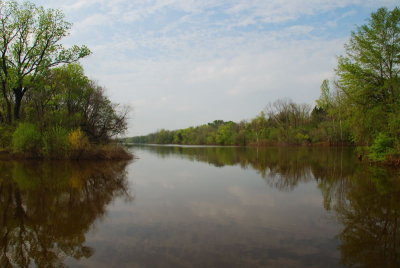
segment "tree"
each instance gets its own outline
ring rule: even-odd
[[[391,114],[397,114],[400,110],[400,81],[399,77],[400,73],[400,8],[394,8],[391,12],[385,8],[381,8],[372,14],[367,24],[357,28],[352,34],[350,39],[346,46],[346,55],[339,58],[338,66],[336,71],[338,76],[337,86],[345,96],[344,103],[352,128],[353,135],[356,141],[365,141],[370,142],[378,132],[387,130],[389,124],[388,119],[391,118]]]
[[[320,113],[324,115],[324,119],[321,123],[320,129],[324,130],[327,141],[331,143],[341,142],[345,142],[345,137],[344,132],[342,121],[342,109],[343,109],[341,101],[342,100],[341,95],[337,88],[331,90],[330,84],[328,80],[324,80],[321,85],[321,93],[320,97],[316,101],[317,106],[315,112],[319,111]]]
[[[92,142],[106,142],[112,137],[123,133],[127,128],[127,123],[128,107],[121,107],[117,104],[112,103],[109,98],[105,95],[105,89],[97,84],[86,76],[82,67],[78,64],[68,64],[50,70],[38,80],[38,82],[27,95],[28,102],[25,106],[31,108],[29,119],[45,129],[49,126],[55,126],[60,125],[68,129],[72,129],[81,128]]]
[[[233,145],[235,140],[235,128],[236,124],[234,122],[230,121],[226,122],[223,123],[225,124],[220,125],[217,130],[215,136],[215,140],[218,145]]]
[[[280,140],[286,142],[294,142],[296,143],[302,140],[307,140],[309,137],[304,136],[303,129],[310,121],[310,117],[311,107],[307,104],[295,104],[292,100],[288,99],[279,99],[273,103],[270,103],[266,108],[268,119],[272,126],[278,131]]]
[[[21,103],[26,92],[30,90],[39,76],[55,66],[62,64],[75,62],[84,57],[90,54],[90,50],[85,46],[73,46],[67,49],[59,42],[68,35],[72,25],[64,20],[64,15],[60,10],[48,9],[36,6],[32,3],[26,2],[20,4],[16,1],[0,1],[0,77],[2,100],[0,100],[5,120],[9,123],[20,118]]]
[[[262,112],[253,119],[252,119],[250,123],[251,129],[254,133],[256,137],[256,143],[259,144],[260,138],[261,137],[262,137],[263,132],[265,132],[267,128],[267,122],[266,118],[265,113],[263,110]]]
[[[320,89],[321,89],[321,93],[320,97],[316,101],[318,107],[321,108],[326,111],[330,109],[333,105],[333,97],[331,93],[329,85],[329,82],[326,78],[322,83]]]

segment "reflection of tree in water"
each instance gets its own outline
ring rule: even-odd
[[[257,171],[267,184],[282,191],[292,191],[298,184],[314,180],[320,181],[330,178],[343,178],[354,172],[354,156],[351,150],[340,148],[277,147],[263,148],[239,147],[185,147],[163,146],[144,146],[141,148],[157,153],[160,157],[173,156],[188,159],[192,161],[200,161],[209,163],[217,167],[222,167],[226,165],[240,165],[243,169],[251,168]]]
[[[1,267],[28,267],[34,264],[39,267],[58,267],[63,266],[63,259],[69,256],[77,259],[90,257],[93,253],[91,248],[84,245],[85,235],[89,230],[96,219],[104,215],[106,205],[119,196],[124,196],[128,198],[125,168],[126,163],[122,162],[92,163],[82,163],[64,162],[34,163],[0,162],[0,219],[1,223],[0,232]]]
[[[163,156],[172,154],[193,160],[207,162],[218,167],[226,165],[239,165],[243,168],[253,167],[266,180],[267,184],[280,190],[289,191],[294,189],[298,184],[315,180],[323,196],[324,205],[327,210],[333,210],[343,227],[338,237],[341,242],[340,248],[342,264],[347,267],[400,267],[400,172],[387,169],[370,166],[357,162],[353,153],[346,148],[265,148],[261,149],[251,148],[211,148],[147,147],[148,150],[154,151]]]
[[[371,167],[355,174],[348,183],[345,198],[336,203],[335,208],[339,221],[345,226],[338,236],[342,243],[339,247],[342,257],[342,262],[345,266],[352,267],[400,267],[400,178],[398,173],[383,168]]]

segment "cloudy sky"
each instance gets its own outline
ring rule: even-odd
[[[217,119],[238,121],[254,117],[269,103],[280,98],[288,97],[297,102],[313,104],[319,93],[319,88],[323,79],[333,79],[337,56],[343,53],[343,45],[356,25],[364,25],[371,12],[382,6],[393,8],[399,0],[63,0],[37,0],[33,2],[45,7],[62,9],[66,15],[66,20],[74,23],[70,36],[63,42],[67,45],[86,44],[94,53],[82,61],[88,76],[106,87],[108,94],[113,101],[132,107],[130,115],[128,136],[146,134],[161,129],[177,129],[206,123]]]

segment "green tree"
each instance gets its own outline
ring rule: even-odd
[[[22,101],[26,92],[30,90],[40,75],[46,72],[51,68],[60,64],[75,62],[84,57],[90,54],[90,50],[85,46],[73,46],[70,48],[64,48],[60,41],[69,34],[71,23],[64,21],[64,15],[60,10],[46,9],[42,7],[38,7],[32,3],[26,2],[20,4],[16,1],[2,1],[0,4],[0,84],[2,95],[2,116],[6,122],[10,123],[14,120],[20,119],[20,113]]]
[[[317,107],[314,111],[314,119],[318,112],[320,116],[324,116],[323,120],[321,120],[317,130],[314,131],[314,133],[324,132],[324,137],[325,141],[332,143],[340,143],[348,141],[348,132],[343,123],[344,116],[343,111],[344,106],[342,103],[343,95],[336,87],[333,91],[328,80],[324,80],[321,85],[321,93],[320,97],[316,101]]]
[[[265,133],[267,127],[267,123],[266,116],[264,111],[262,111],[262,112],[253,119],[252,119],[250,123],[251,129],[254,134],[256,139],[256,143],[259,144],[260,139]]]
[[[337,72],[338,78],[337,85],[339,89],[345,96],[344,103],[354,138],[357,142],[365,142],[370,143],[377,134],[383,130],[388,131],[390,122],[387,121],[392,118],[391,114],[397,114],[400,110],[400,82],[399,78],[400,68],[400,8],[395,8],[391,11],[385,8],[381,8],[372,14],[367,24],[357,28],[352,34],[350,39],[346,46],[346,52],[345,56],[341,56],[338,63]]]
[[[216,140],[217,144],[222,145],[233,145],[235,140],[235,129],[234,131],[235,123],[230,121],[225,123],[224,124],[219,126],[216,135]]]

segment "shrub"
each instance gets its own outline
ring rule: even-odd
[[[0,151],[3,149],[9,149],[9,148],[12,143],[12,137],[14,130],[14,128],[10,126],[0,126]]]
[[[18,152],[37,153],[41,150],[41,135],[39,131],[35,125],[30,123],[20,123],[16,129],[12,136],[12,148],[14,152]]]
[[[55,158],[65,158],[65,154],[66,154],[69,148],[68,135],[68,131],[64,128],[59,126],[55,126],[45,131],[43,135],[43,154],[48,157]]]
[[[105,145],[101,145],[93,146],[90,149],[83,152],[80,158],[85,159],[111,160],[129,160],[133,158],[132,154],[131,154],[121,146],[116,144],[109,144]]]
[[[292,138],[295,143],[300,144],[307,142],[311,142],[309,141],[311,140],[308,134],[305,134],[300,132],[296,132],[294,135],[294,137]]]
[[[381,133],[379,133],[375,138],[372,144],[369,148],[369,153],[368,155],[371,160],[377,161],[381,161],[385,160],[388,155],[392,154],[394,150],[393,147],[394,142],[392,138],[390,138],[387,134]]]
[[[85,134],[79,129],[77,129],[68,134],[68,141],[70,146],[72,150],[83,150],[87,149],[88,146],[89,148],[89,141]]]

